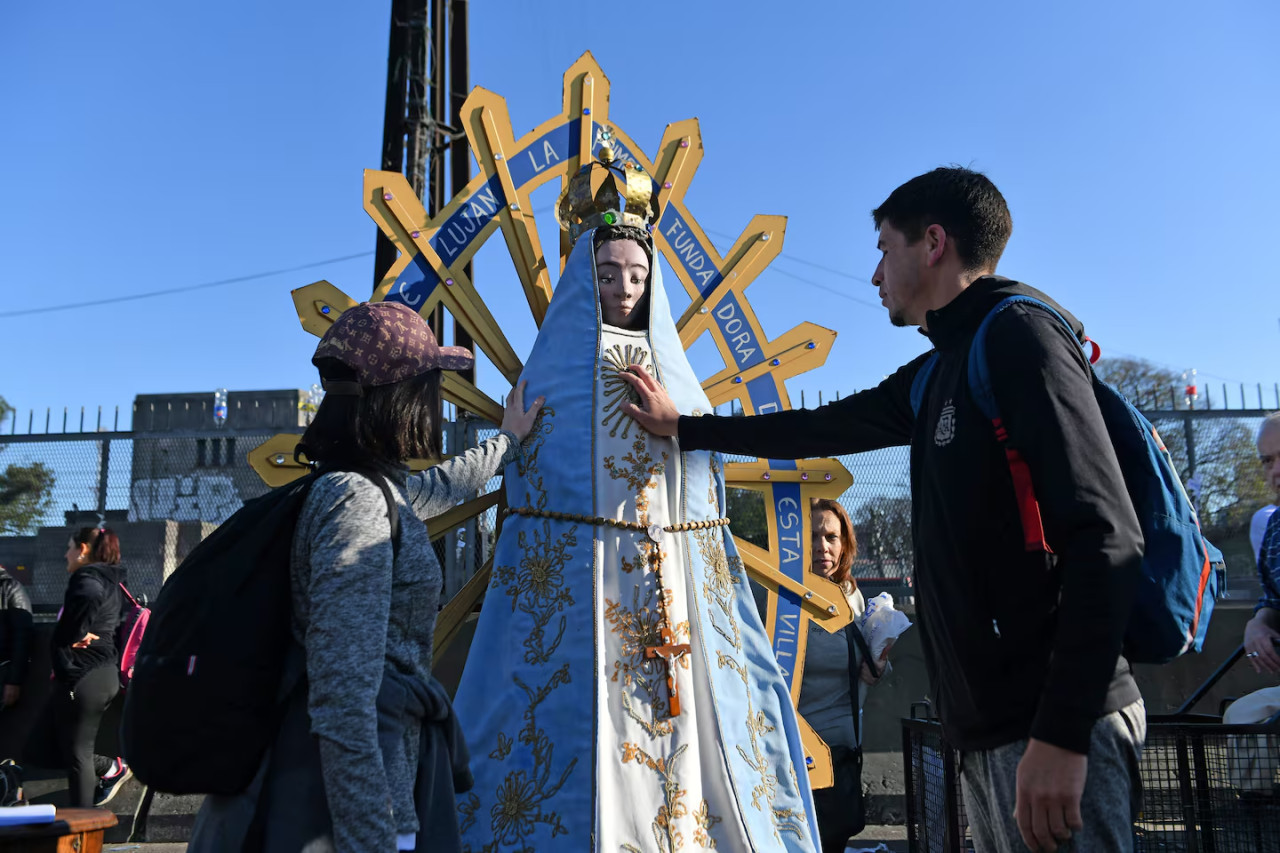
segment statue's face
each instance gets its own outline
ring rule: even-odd
[[[642,303],[649,271],[648,259],[642,248],[633,240],[615,240],[602,244],[596,251],[596,266],[602,317],[606,324],[624,328],[631,328],[639,318],[634,314]]]

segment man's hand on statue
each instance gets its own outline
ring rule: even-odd
[[[629,384],[639,397],[639,406],[626,401],[621,407],[623,412],[632,418],[648,431],[658,436],[673,436],[677,435],[679,413],[665,390],[654,377],[638,365],[631,365],[627,370],[619,373],[620,377]]]
[[[1080,805],[1087,773],[1087,756],[1032,738],[1016,770],[1016,802],[1014,815],[1022,838],[1031,850],[1054,852],[1077,831],[1083,827]]]
[[[1273,629],[1266,618],[1267,611],[1264,609],[1256,614],[1246,625],[1243,640],[1247,658],[1257,673],[1280,674],[1280,657],[1273,641],[1280,641],[1280,633]]]
[[[511,391],[506,398],[501,429],[510,432],[523,442],[530,432],[537,417],[545,401],[545,397],[539,396],[526,411],[524,407],[524,393],[528,381],[520,381]]]

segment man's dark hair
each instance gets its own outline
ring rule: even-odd
[[[993,183],[982,173],[959,167],[941,167],[910,180],[898,187],[872,214],[877,231],[886,223],[903,233],[910,245],[920,240],[929,226],[936,224],[942,227],[955,246],[959,257],[967,271],[994,271],[1012,232],[1012,220],[1005,200]]]
[[[415,377],[395,383],[363,388],[363,395],[327,394],[313,420],[304,433],[295,451],[314,463],[337,464],[378,460],[400,462],[413,458],[434,458],[440,454],[439,425],[436,421],[440,398],[440,370],[431,370]],[[318,365],[321,377],[329,380],[355,381],[355,371],[335,359],[322,359]]]

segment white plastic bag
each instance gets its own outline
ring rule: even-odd
[[[907,615],[894,608],[893,598],[888,592],[883,592],[868,601],[859,625],[875,660],[880,661],[882,653],[891,640],[895,640],[912,625]]]

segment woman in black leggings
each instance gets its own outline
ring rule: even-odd
[[[121,760],[95,754],[94,748],[101,719],[120,689],[118,658],[115,639],[123,602],[118,571],[120,556],[117,534],[106,528],[84,528],[71,538],[65,557],[70,579],[51,644],[54,684],[49,703],[27,747],[27,761],[38,766],[67,768],[71,807],[91,807],[109,800],[131,774]]]

